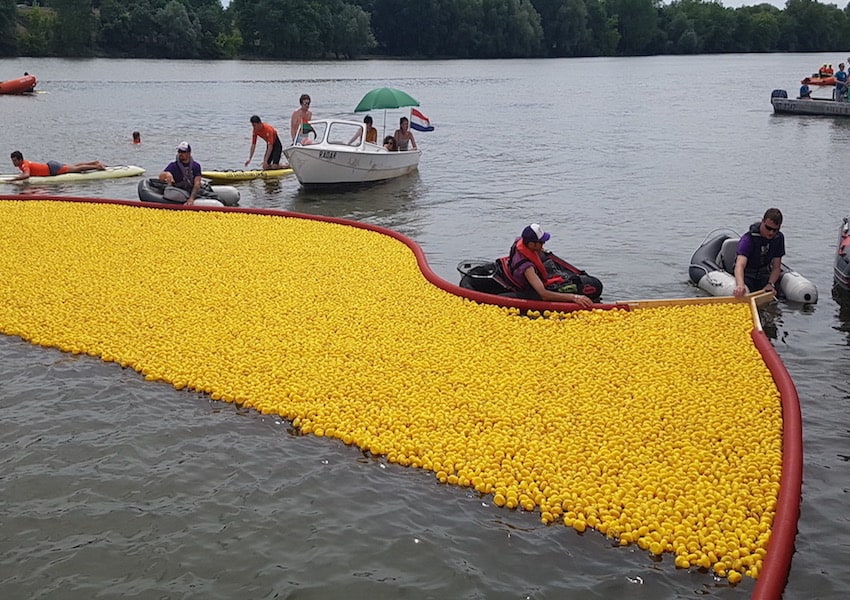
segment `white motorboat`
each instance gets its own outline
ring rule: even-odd
[[[418,167],[421,154],[420,150],[389,151],[382,146],[365,141],[366,127],[360,122],[336,119],[310,121],[312,131],[307,138],[284,149],[284,154],[301,185],[352,184],[375,182],[399,177],[415,171]]]

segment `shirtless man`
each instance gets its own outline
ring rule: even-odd
[[[68,165],[54,161],[49,161],[46,163],[38,163],[24,160],[22,153],[17,150],[11,153],[12,164],[22,172],[9,180],[14,181],[25,180],[32,176],[53,176],[68,173],[76,173],[95,170],[105,170],[106,166],[100,161],[93,161]]]
[[[312,113],[309,108],[311,103],[310,95],[302,94],[299,100],[300,107],[293,112],[291,118],[291,134],[290,138],[294,144],[300,143],[312,129],[309,124],[309,121],[312,120]]]

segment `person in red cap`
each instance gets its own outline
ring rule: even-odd
[[[510,271],[507,275],[511,282],[519,288],[520,293],[535,294],[541,300],[550,301],[572,302],[586,308],[590,307],[594,304],[591,299],[584,295],[576,293],[565,293],[547,289],[547,283],[550,279],[550,275],[545,268],[543,246],[550,238],[550,233],[544,232],[539,224],[533,223],[523,229],[521,237],[516,240],[510,250],[508,264]]]
[[[200,164],[194,161],[191,154],[191,146],[184,140],[176,147],[177,155],[176,160],[168,164],[158,178],[169,184],[162,196],[168,200],[189,205],[193,204],[201,189],[202,181]]]

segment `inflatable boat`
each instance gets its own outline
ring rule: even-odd
[[[834,264],[834,280],[835,284],[846,292],[850,293],[850,216],[844,218],[843,222],[839,230],[839,235]]]
[[[0,83],[0,94],[24,94],[33,92],[37,82],[37,77],[27,74],[22,77],[1,82]]]
[[[217,186],[213,187],[208,184],[204,184],[199,195],[193,204],[200,206],[237,206],[240,196],[239,191],[231,186]],[[169,200],[163,195],[167,186],[165,182],[155,178],[149,178],[141,180],[137,187],[140,201],[176,205],[185,203]]]
[[[829,75],[813,74],[812,76],[803,78],[800,84],[809,85],[830,86],[834,86],[836,82],[835,76]]]
[[[493,261],[477,259],[461,261],[456,267],[461,276],[460,287],[492,295],[522,298],[529,298],[528,292],[520,292],[511,283],[505,272],[508,267],[508,257],[503,257]],[[590,275],[550,252],[546,252],[544,266],[551,276],[560,275],[562,281],[546,287],[553,291],[582,294],[591,299],[594,303],[598,303],[604,286],[599,279]]]
[[[735,288],[734,267],[737,256],[737,247],[740,235],[729,229],[717,229],[708,233],[705,239],[692,256],[689,268],[689,275],[691,282],[704,291],[714,296],[733,296]],[[783,263],[776,296],[792,302],[807,304],[817,303],[818,297],[817,289],[813,283]]]

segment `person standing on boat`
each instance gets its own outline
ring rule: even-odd
[[[418,149],[413,135],[409,128],[409,119],[406,117],[401,117],[399,129],[396,130],[394,134],[399,151],[407,151],[410,145],[413,150]]]
[[[572,302],[586,308],[592,307],[593,301],[583,294],[559,292],[547,289],[546,282],[550,279],[544,265],[545,255],[543,249],[544,243],[550,239],[550,234],[543,231],[539,224],[534,223],[524,228],[520,238],[515,241],[510,250],[508,261],[508,267],[511,272],[507,274],[512,284],[518,287],[520,294],[535,295],[543,301]]]
[[[781,211],[777,208],[770,208],[765,212],[761,221],[753,224],[739,240],[734,271],[736,286],[734,292],[734,297],[742,297],[749,290],[754,291],[759,290],[775,292],[781,278],[781,261],[785,253],[784,235],[780,230],[783,219]]]
[[[201,165],[193,160],[191,152],[191,146],[184,140],[176,147],[177,155],[176,160],[168,164],[159,176],[160,180],[166,182],[168,186],[163,193],[163,197],[174,202],[181,202],[191,206],[200,192],[202,184]]]
[[[249,158],[245,163],[246,168],[253,158],[258,137],[263,139],[267,144],[266,149],[262,163],[262,170],[288,168],[288,166],[281,166],[280,161],[282,150],[282,144],[275,128],[267,123],[263,123],[258,115],[254,115],[249,118],[253,129]]]
[[[291,134],[290,138],[293,144],[297,144],[302,143],[302,140],[306,139],[308,134],[313,130],[309,123],[312,119],[312,112],[310,111],[311,99],[308,94],[301,94],[299,101],[300,106],[292,113],[291,120]]]
[[[840,102],[847,101],[848,83],[848,74],[844,71],[845,65],[844,63],[840,63],[838,71],[834,73],[835,83],[835,100]]]
[[[21,152],[17,150],[10,154],[13,165],[21,171],[21,174],[10,179],[10,181],[22,181],[27,179],[32,176],[39,176],[39,177],[60,175],[66,173],[77,173],[86,171],[101,170],[105,170],[106,166],[100,161],[93,161],[68,165],[54,161],[49,161],[46,163],[38,163],[25,160]]]

